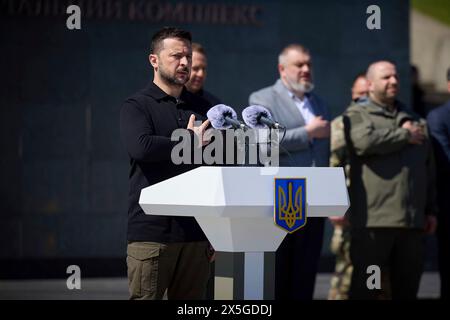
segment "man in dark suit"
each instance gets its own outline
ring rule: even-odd
[[[437,167],[437,197],[439,210],[438,213],[438,219],[437,234],[439,250],[438,256],[441,282],[441,299],[450,299],[450,277],[449,273],[450,269],[450,202],[447,197],[450,193],[450,99],[446,104],[431,111],[428,116],[428,124],[434,147]],[[448,90],[450,93],[450,67],[447,71]]]
[[[205,49],[198,43],[193,42],[192,45],[192,65],[190,79],[186,84],[186,88],[191,92],[201,97],[207,101],[210,105],[210,107],[221,103],[219,99],[208,91],[204,90],[204,85],[206,80],[207,74],[207,57]],[[206,114],[207,110],[195,110],[201,114]]]
[[[251,94],[249,99],[250,105],[260,105],[269,109],[274,119],[287,128],[280,150],[280,166],[295,166],[304,167],[315,166],[324,167],[329,165],[330,133],[328,110],[320,99],[310,92],[313,90],[311,56],[307,48],[297,44],[291,44],[282,50],[279,56],[278,68],[280,77],[274,85],[260,90]],[[293,233],[286,236],[276,253],[275,295],[275,299],[296,299],[309,300],[313,297],[316,274],[323,240],[324,218],[309,218],[305,227]]]

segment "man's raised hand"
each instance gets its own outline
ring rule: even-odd
[[[197,141],[198,141],[198,147],[204,146],[208,144],[210,142],[211,136],[206,134],[205,133],[207,127],[209,126],[210,122],[209,120],[204,121],[200,126],[195,126],[195,115],[192,114],[189,119],[188,125],[187,128],[188,129],[193,131]]]

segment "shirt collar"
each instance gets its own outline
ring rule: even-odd
[[[169,99],[176,101],[178,103],[182,103],[187,100],[187,91],[186,87],[183,86],[183,88],[180,97],[178,98],[169,95],[165,92],[152,81],[151,81],[144,90],[146,94],[160,101],[160,100]]]
[[[388,106],[386,105],[381,104],[370,98],[368,98],[372,103],[379,107],[384,109],[388,109]],[[399,101],[395,100],[393,106],[395,107],[393,108],[398,108],[398,102]]]
[[[400,111],[401,107],[401,105],[398,100],[395,100],[394,103],[394,108],[391,110],[387,108],[387,106],[379,104],[373,100],[369,98],[368,99],[372,104],[372,105],[376,107],[377,110],[385,114],[390,116],[394,116]]]
[[[301,99],[291,91],[289,89],[288,92],[289,95],[292,99],[297,101],[303,104],[305,104],[309,101],[308,96],[309,98],[309,94],[305,93],[303,97],[303,99]]]
[[[289,95],[291,98],[303,103],[305,103],[307,102],[310,95],[310,93],[304,93],[304,95],[303,99],[301,99],[294,93],[280,80],[282,84],[287,91]]]

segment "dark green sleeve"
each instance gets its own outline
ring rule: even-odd
[[[361,111],[355,110],[347,113],[348,120],[350,125],[350,138],[355,152],[358,156],[377,155],[387,154],[401,150],[404,147],[408,144],[409,136],[409,130],[402,128],[385,128],[375,129],[368,115]]]

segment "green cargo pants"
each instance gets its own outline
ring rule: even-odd
[[[165,244],[153,242],[132,242],[128,244],[127,251],[128,283],[129,282],[130,299],[142,299],[161,300],[167,293],[167,298],[171,300],[189,300],[204,299],[210,270],[210,264],[208,258],[208,241],[202,241],[200,242],[195,242],[173,243]]]
[[[418,229],[398,228],[375,228],[352,229],[350,251],[353,268],[350,293],[350,299],[394,299],[396,300],[415,299],[418,291],[424,263],[424,244],[423,231]],[[381,289],[374,289],[370,290],[367,285],[367,280],[370,275],[366,272],[369,265],[375,265],[379,267],[381,272]]]

